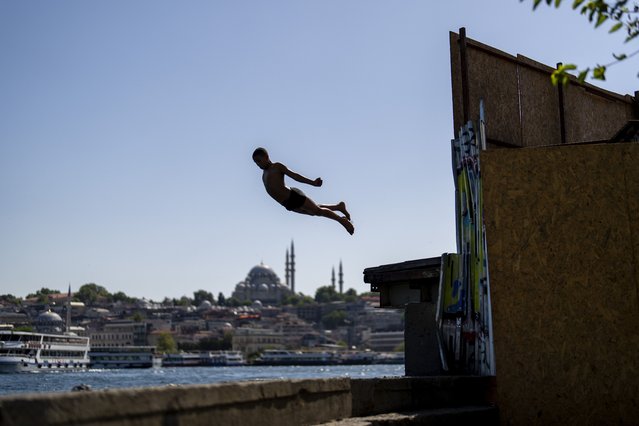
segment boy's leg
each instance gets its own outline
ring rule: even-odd
[[[340,202],[340,203],[332,205],[322,204],[319,205],[320,208],[324,208],[335,211],[338,211],[344,214],[346,218],[350,221],[351,218],[349,213],[346,208],[346,206],[344,202]]]
[[[320,206],[317,205],[313,200],[308,197],[307,196],[305,201],[301,208],[294,211],[299,213],[326,217],[334,220],[338,222],[352,235],[354,232],[354,228],[350,220],[345,217],[340,216],[333,212],[331,209]]]

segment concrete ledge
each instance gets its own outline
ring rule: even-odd
[[[472,407],[463,407],[436,409],[414,412],[389,413],[372,416],[352,418],[324,423],[321,426],[374,426],[411,425],[409,424],[436,426],[454,426],[466,424],[497,425],[499,420],[497,409],[495,407],[483,406]]]
[[[208,425],[212,424],[237,425],[257,424],[264,425],[279,425],[286,423],[297,425],[319,423],[335,419],[350,417],[351,411],[350,379],[322,379],[318,380],[300,380],[161,387],[51,394],[24,395],[0,398],[0,426],[36,425],[97,425],[148,426]]]
[[[493,402],[492,391],[494,384],[494,379],[490,377],[464,376],[438,376],[436,377],[406,377],[371,379],[352,379],[351,384],[353,417],[357,417],[383,413],[434,408],[473,405],[481,405]]]
[[[125,426],[192,426],[222,424],[226,426],[241,425],[279,426],[283,424],[298,425],[318,424],[336,420],[390,413],[438,409],[467,406],[486,406],[490,401],[487,397],[493,379],[485,377],[443,377],[407,377],[364,379],[338,378],[334,379],[288,380],[200,385],[174,386],[45,394],[18,395],[0,398],[0,426],[36,425]],[[408,415],[399,415],[408,422],[413,420]]]

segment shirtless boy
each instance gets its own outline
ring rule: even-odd
[[[288,188],[284,182],[284,177],[287,176],[298,182],[318,187],[322,186],[323,180],[319,178],[312,180],[290,170],[284,164],[278,163],[274,163],[270,160],[268,152],[263,148],[257,148],[252,155],[253,160],[263,171],[262,179],[266,190],[269,195],[288,210],[303,214],[326,217],[334,220],[338,222],[352,235],[354,232],[354,227],[350,220],[350,215],[346,209],[345,203],[341,202],[333,205],[317,204],[300,190],[296,188]],[[337,215],[335,211],[342,212],[344,216]]]

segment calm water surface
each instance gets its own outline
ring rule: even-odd
[[[404,376],[404,365],[354,365],[352,366],[290,366],[210,367],[185,367],[173,368],[94,370],[75,372],[42,372],[7,374],[0,375],[0,395],[8,395],[22,393],[60,392],[69,391],[75,386],[82,384],[90,385],[92,389],[102,389],[125,388],[170,385],[202,384],[254,380],[325,378],[343,377],[358,378],[367,378],[397,376]]]

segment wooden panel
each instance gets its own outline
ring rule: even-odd
[[[628,144],[622,153],[623,158],[625,185],[625,198],[627,211],[627,215],[629,219],[629,232],[631,236],[632,252],[634,260],[633,265],[634,269],[633,273],[634,281],[634,295],[631,290],[627,297],[633,298],[639,302],[639,220],[635,219],[639,216],[639,180],[639,167],[637,167],[637,157],[635,152],[637,143],[633,144]],[[635,335],[639,333],[635,330]],[[634,348],[639,351],[639,347]],[[636,321],[635,325],[639,326]]]
[[[639,299],[637,293],[637,280],[639,239],[639,177],[634,166],[639,160],[639,144],[614,144],[485,151],[481,156],[490,272],[497,376],[497,397],[503,424],[632,424],[639,416]]]
[[[467,38],[469,116],[470,120],[478,120],[480,99],[484,99],[487,125],[487,138],[516,146],[543,146],[561,143],[558,88],[551,84],[550,78],[553,68],[520,55],[516,57],[471,39]],[[633,97],[623,96],[586,84],[578,83],[574,77],[564,89],[564,106],[567,143],[578,143],[608,140],[630,119],[634,117]],[[460,56],[459,35],[450,33],[451,75],[453,102],[454,136],[463,124],[463,105],[462,70]]]
[[[520,114],[517,75],[517,65],[498,56],[484,53],[484,51],[469,47],[468,52],[470,107],[470,115],[471,119],[477,120],[479,116],[479,100],[483,98],[485,105],[485,111],[487,119],[487,137],[521,146]]]
[[[549,71],[542,71],[537,68],[521,66],[519,70],[520,95],[522,114],[522,146],[536,146],[541,142],[545,145],[561,144],[561,134],[559,114],[559,97],[558,88],[552,85],[549,80]],[[519,55],[518,59],[523,62],[533,63],[533,61]]]
[[[570,85],[565,88],[566,139],[567,143],[573,143],[608,140],[616,134],[628,120],[632,118],[632,104],[618,99],[605,97],[597,93],[576,85]]]
[[[461,75],[461,67],[459,43],[459,37],[456,33],[450,32],[450,50],[451,72],[452,97],[453,99],[453,135],[457,135],[458,131],[463,124],[463,101]]]

